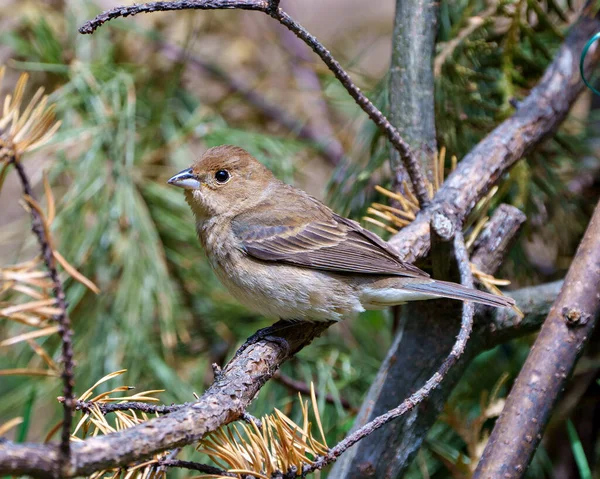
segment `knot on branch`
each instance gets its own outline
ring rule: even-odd
[[[441,240],[446,241],[450,241],[454,237],[456,230],[455,226],[452,220],[444,213],[440,211],[436,211],[433,215],[430,224],[433,231]]]
[[[579,325],[585,325],[590,319],[591,315],[575,307],[563,307],[562,311],[562,315],[567,325],[572,327]]]

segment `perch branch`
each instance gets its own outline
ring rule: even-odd
[[[280,344],[263,340],[249,347],[245,352],[227,365],[218,381],[209,388],[197,402],[165,408],[178,408],[169,414],[123,431],[72,444],[71,466],[66,476],[86,475],[103,468],[122,467],[137,460],[144,460],[161,451],[194,443],[206,433],[241,416],[264,382],[276,371],[280,364],[310,342],[329,326],[325,324],[307,325],[300,322],[296,327],[288,331],[286,337],[291,349],[286,350]],[[526,316],[519,325],[515,314],[501,315],[499,309],[490,317],[495,326],[485,329],[486,344],[493,347],[496,334],[506,337],[515,337],[534,330],[541,322],[562,282],[516,291],[513,295]],[[30,475],[36,477],[53,477],[58,457],[58,447],[54,444],[18,444],[6,441],[0,443],[0,475]],[[470,342],[477,338],[477,333]]]
[[[592,333],[600,314],[600,207],[599,203],[567,274],[563,286],[509,395],[502,413],[496,424],[474,475],[474,479],[500,478],[517,479],[524,476],[558,399],[564,389],[577,361]]]
[[[159,452],[191,444],[199,440],[206,434],[223,425],[241,418],[247,407],[267,380],[271,378],[279,366],[328,328],[330,323],[296,323],[277,334],[286,341],[273,342],[268,339],[263,339],[247,346],[242,354],[236,355],[223,369],[217,380],[209,387],[197,402],[186,404],[170,413],[117,433],[91,438],[72,444],[71,459],[65,474],[69,477],[89,474],[102,469],[122,466],[146,459]],[[57,455],[56,445],[5,444],[0,445],[0,474],[26,474],[36,477],[48,477],[51,470],[47,465],[55,463]],[[31,457],[40,453],[43,457]]]
[[[106,22],[119,17],[125,17],[150,12],[191,9],[211,10],[218,9],[239,9],[260,11],[269,15],[287,28],[303,41],[319,56],[356,102],[368,115],[387,137],[399,154],[408,173],[416,196],[423,208],[430,202],[423,175],[418,162],[409,146],[387,119],[360,90],[353,82],[347,73],[324,46],[312,35],[278,6],[279,2],[259,0],[182,0],[178,2],[160,2],[118,7],[100,14],[93,19],[85,23],[79,30],[82,34],[90,34]]]
[[[40,212],[34,207],[30,205],[30,210],[32,222],[32,230],[38,241],[42,257],[53,285],[53,293],[56,299],[56,305],[61,313],[52,318],[58,323],[59,328],[58,332],[62,343],[62,353],[61,360],[63,367],[62,374],[64,399],[63,404],[63,421],[61,433],[60,451],[58,467],[59,472],[68,464],[71,452],[70,441],[74,396],[73,392],[74,384],[74,370],[72,339],[72,332],[64,288],[59,276],[51,243],[51,239],[47,237],[43,219]],[[35,198],[27,173],[18,158],[13,157],[11,162],[14,166],[20,179],[25,197]]]

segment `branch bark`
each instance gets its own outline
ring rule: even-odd
[[[600,29],[600,18],[593,16],[591,5],[582,14],[579,20],[574,24],[555,58],[539,83],[519,105],[515,113],[496,128],[460,161],[455,171],[449,176],[435,196],[430,207],[421,211],[414,222],[400,231],[390,241],[407,261],[413,262],[427,254],[430,247],[430,220],[433,213],[440,212],[458,224],[468,215],[476,204],[502,176],[512,166],[554,131],[565,118],[576,98],[584,87],[578,69],[579,56],[587,40]],[[598,48],[587,59],[586,70],[589,74],[600,58]]]
[[[490,479],[500,477],[508,479],[517,479],[524,476],[558,399],[566,384],[585,345],[592,333],[600,314],[600,202],[592,218],[567,275],[563,286],[509,395],[503,411],[496,424],[474,475],[474,479]]]
[[[426,177],[433,183],[433,161],[435,161],[437,150],[434,103],[434,88],[433,63],[439,2],[428,0],[396,0],[395,22],[392,40],[392,55],[389,82],[390,120],[413,149]],[[391,151],[391,165],[394,175],[396,192],[400,189],[405,171],[397,151]]]

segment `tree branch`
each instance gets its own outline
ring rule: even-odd
[[[154,2],[117,7],[99,14],[93,19],[85,23],[78,31],[82,34],[92,34],[98,28],[107,22],[117,18],[132,16],[143,13],[150,13],[164,11],[195,9],[202,10],[227,9],[247,10],[267,12],[269,6],[269,2],[262,0],[181,0],[177,1]]]
[[[439,6],[439,2],[431,0],[396,0],[395,24],[392,39],[392,55],[389,82],[390,120],[413,149],[426,177],[433,183],[433,163],[436,159],[437,148],[434,103],[434,78],[432,70]],[[398,153],[391,151],[391,166],[394,173],[395,192],[401,188],[404,172]]]
[[[411,262],[426,255],[430,247],[430,218],[434,212],[439,211],[449,218],[455,218],[455,223],[461,223],[477,203],[501,177],[513,165],[552,133],[565,118],[578,95],[584,87],[578,69],[579,56],[586,42],[600,27],[599,16],[592,17],[591,8],[587,8],[573,26],[559,51],[539,83],[521,103],[515,113],[496,128],[460,161],[455,171],[449,176],[435,196],[430,207],[420,212],[415,220],[392,238],[389,243],[397,248],[404,259]],[[586,67],[588,74],[598,62],[600,49],[596,49],[593,55],[588,56]]]
[[[89,414],[94,406],[99,408],[101,413],[105,415],[113,412],[133,410],[143,412],[149,414],[165,414],[170,413],[192,404],[192,403],[179,404],[175,405],[157,405],[134,401],[130,402],[112,403],[103,402],[83,401],[78,400],[74,402],[75,406],[75,410],[82,411]],[[64,397],[58,397],[59,402],[64,402]]]
[[[210,10],[215,9],[240,9],[260,11],[269,15],[291,31],[314,51],[328,67],[356,102],[369,116],[382,131],[398,152],[410,177],[415,194],[423,208],[430,202],[424,179],[418,162],[409,146],[387,119],[360,90],[352,81],[350,77],[324,46],[312,35],[278,6],[279,1],[243,0],[182,0],[178,2],[160,2],[118,7],[103,13],[83,25],[79,30],[82,34],[90,34],[106,22],[119,17],[125,17],[143,13],[162,11],[192,9]]]
[[[66,472],[67,477],[86,475],[102,469],[123,466],[150,457],[158,452],[191,444],[199,440],[206,434],[241,417],[250,403],[267,380],[271,378],[279,366],[328,328],[331,323],[312,323],[300,322],[291,325],[277,334],[285,341],[273,342],[266,338],[247,346],[242,354],[238,354],[225,366],[217,379],[197,402],[189,403],[166,415],[150,420],[139,425],[113,434],[91,438],[72,444],[71,459]],[[11,444],[6,446],[0,446],[0,474],[27,474],[36,477],[49,477],[48,464],[55,463],[57,452],[56,445]],[[32,454],[42,454],[44,458],[33,458]]]
[[[69,461],[71,452],[70,442],[74,396],[73,392],[74,384],[74,370],[72,339],[73,334],[67,309],[67,304],[63,284],[59,277],[54,254],[51,244],[51,239],[47,235],[45,223],[40,211],[30,204],[30,211],[32,222],[32,230],[38,241],[42,257],[53,285],[53,293],[56,300],[56,305],[61,312],[52,318],[59,324],[58,333],[61,339],[62,345],[61,361],[63,366],[61,377],[63,381],[63,392],[64,396],[63,407],[63,422],[61,432],[60,452],[58,465],[58,471],[62,471]],[[23,165],[17,157],[13,157],[11,161],[15,168],[20,179],[25,197],[35,200],[34,193]]]
[[[496,424],[474,475],[474,479],[502,477],[509,479],[517,479],[523,477],[542,437],[543,432],[560,395],[564,389],[579,357],[597,322],[600,312],[600,207],[599,203],[567,274],[563,286],[509,395],[502,413]]]

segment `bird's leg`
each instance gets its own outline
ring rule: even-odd
[[[278,334],[287,329],[297,326],[298,322],[296,321],[280,320],[273,325],[259,330],[247,339],[243,345],[236,351],[234,358],[236,358],[246,349],[250,346],[262,340],[270,341],[277,344],[289,354],[290,348],[288,341]]]

